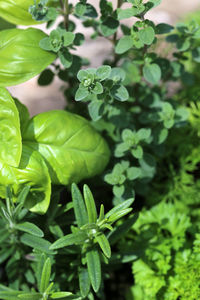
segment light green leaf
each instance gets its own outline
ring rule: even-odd
[[[80,191],[75,183],[73,183],[71,189],[72,198],[74,210],[75,215],[78,227],[80,228],[82,226],[88,223],[88,218],[86,209],[84,201],[82,195]]]
[[[91,91],[92,93],[98,95],[98,94],[102,94],[103,92],[103,87],[101,83],[100,82],[96,82],[92,90]]]
[[[82,297],[85,298],[88,294],[90,290],[90,281],[88,272],[87,268],[81,267],[80,266],[79,273],[79,285]]]
[[[96,205],[91,191],[87,185],[84,185],[83,190],[84,198],[87,210],[88,215],[88,219],[89,223],[96,223],[97,219],[97,216]]]
[[[47,259],[44,264],[42,272],[40,285],[39,290],[42,293],[44,293],[48,287],[50,279],[51,273],[51,263],[50,258],[47,258]]]
[[[111,72],[111,67],[107,65],[104,65],[102,66],[97,69],[96,76],[100,81],[102,81],[109,77]]]
[[[31,15],[28,11],[29,7],[33,4],[33,0],[25,0],[27,1],[21,0],[1,0],[0,3],[0,17],[1,17],[11,23],[19,25],[30,25],[39,24],[37,21],[33,20]],[[41,0],[36,0],[36,4],[37,3]]]
[[[141,173],[141,172],[140,168],[136,167],[132,167],[128,169],[127,172],[127,176],[129,180],[134,180],[139,177],[140,177]]]
[[[52,244],[48,241],[42,238],[30,235],[26,233],[21,236],[20,241],[24,244],[32,248],[48,254],[54,254],[54,252],[49,249],[51,245]]]
[[[136,148],[131,150],[132,155],[136,158],[138,159],[142,158],[143,154],[143,150],[141,146],[137,146]]]
[[[16,197],[25,185],[30,186],[30,191],[24,205],[31,211],[43,214],[47,211],[50,202],[51,188],[51,180],[49,174],[48,169],[44,160],[42,156],[37,151],[33,150],[25,145],[23,145],[21,161],[20,160],[19,168],[13,170],[17,182],[12,184],[14,194]]]
[[[55,242],[51,245],[50,249],[58,249],[66,247],[71,245],[78,244],[83,244],[87,238],[87,236],[85,232],[83,231],[78,231],[78,232],[66,235],[67,236],[62,237]]]
[[[141,29],[138,33],[139,38],[141,41],[143,43],[147,45],[151,45],[153,42],[155,37],[155,33],[153,28],[149,26],[150,27],[147,27],[143,29]]]
[[[86,257],[87,265],[90,281],[95,292],[96,292],[99,290],[101,283],[101,268],[100,257],[97,249],[91,249],[86,252]]]
[[[83,16],[86,11],[86,5],[82,3],[81,4],[80,2],[76,4],[75,7],[75,14],[79,16]]]
[[[18,299],[18,295],[20,295],[22,293],[24,292],[22,292],[9,289],[8,290],[2,291],[0,291],[0,299],[3,300],[16,300],[17,297]]]
[[[125,201],[124,201],[110,210],[105,216],[105,218],[108,218],[113,214],[117,212],[121,212],[120,211],[130,207],[134,200],[135,199],[131,198],[129,199]]]
[[[158,65],[154,63],[153,64],[145,65],[143,68],[143,74],[145,79],[149,82],[153,84],[157,84],[161,78],[161,70],[159,66],[160,65]]]
[[[29,222],[22,222],[24,223],[19,223],[14,226],[17,229],[21,231],[26,232],[30,234],[35,236],[42,237],[44,236],[44,234],[40,228],[34,224]]]
[[[101,100],[94,100],[90,102],[88,106],[88,110],[91,118],[92,118],[93,121],[96,121],[100,119],[101,117],[101,113],[104,102]]]
[[[41,300],[42,294],[38,293],[31,292],[29,293],[19,294],[17,298],[27,300]]]
[[[52,294],[51,295],[50,299],[58,299],[62,298],[69,297],[69,298],[70,299],[82,299],[77,297],[78,298],[70,298],[71,297],[69,296],[73,296],[74,295],[70,292],[55,292]]]
[[[66,47],[72,44],[75,38],[75,34],[71,32],[66,32],[64,29],[63,31],[63,35],[62,33],[64,40],[64,44],[62,44]]]
[[[108,162],[110,151],[105,141],[91,126],[85,119],[77,115],[64,111],[48,111],[40,114],[32,118],[29,122],[26,130],[23,135],[23,143],[29,147],[38,151],[44,158],[48,167],[53,184],[69,184],[73,182],[78,182],[82,179],[92,177],[102,172]]]
[[[108,219],[109,222],[112,223],[116,222],[117,220],[121,218],[127,214],[132,211],[132,208],[128,208],[124,209],[120,211],[118,211],[112,214]]]
[[[80,70],[77,75],[78,80],[81,82],[89,76],[89,72],[88,74],[87,70]]]
[[[125,190],[125,187],[123,185],[119,186],[115,185],[114,187],[113,185],[113,192],[116,197],[120,198],[123,194]]]
[[[118,100],[119,101],[123,101],[121,102],[128,100],[129,96],[127,89],[122,85],[114,85],[111,90],[110,92],[114,99]]]
[[[118,54],[120,54],[124,53],[133,47],[134,42],[131,36],[125,36],[121,38],[118,42],[115,48],[115,52]]]
[[[58,53],[58,55],[62,64],[65,68],[69,68],[72,64],[73,60],[73,56],[70,53],[66,48],[62,48]]]
[[[22,133],[23,131],[23,130],[26,126],[26,125],[30,118],[29,112],[26,106],[19,101],[18,99],[14,98],[15,104],[19,114],[20,122],[20,128]]]
[[[100,234],[96,236],[95,237],[95,238],[99,245],[105,256],[109,258],[111,257],[111,250],[110,245],[106,237],[102,232],[101,234]]]
[[[50,64],[55,60],[56,56],[54,53],[45,51],[39,47],[39,41],[46,36],[41,30],[33,28],[29,28],[27,29],[12,29],[0,31],[0,38],[1,42],[0,47],[0,87],[4,87],[18,84],[26,81],[30,79],[38,74],[42,71]]]
[[[20,161],[22,149],[19,114],[14,101],[7,90],[4,88],[0,88],[0,145],[0,160],[11,166],[16,167],[18,166]]]
[[[89,94],[88,88],[86,87],[79,86],[78,90],[76,91],[75,98],[76,101],[80,101],[87,97]]]

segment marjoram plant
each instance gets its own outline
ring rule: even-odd
[[[90,0],[0,0],[0,299],[5,300],[89,299],[166,300],[195,300],[200,298],[199,273],[200,260],[199,243],[199,203],[200,181],[197,172],[200,161],[199,127],[200,113],[199,96],[192,91],[198,90],[199,76],[197,69],[200,62],[200,21],[194,19],[174,26],[164,23],[156,23],[148,19],[148,12],[160,4],[162,0],[117,0],[115,4],[106,0],[98,0],[98,10]],[[27,107],[9,93],[7,88],[27,81],[37,75],[39,86],[48,86],[57,76],[63,83],[62,89],[66,102],[66,109],[48,111],[30,117]],[[95,69],[87,58],[79,56],[77,50],[85,41],[84,32],[77,32],[77,22],[92,30],[91,39],[95,42],[100,37],[111,44],[112,49],[105,52],[106,59]],[[45,23],[48,34],[34,26]],[[172,93],[172,82],[177,82],[177,89]],[[18,25],[28,26],[22,30]],[[192,93],[192,100],[187,98]]]

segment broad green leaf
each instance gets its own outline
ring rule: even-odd
[[[111,257],[111,250],[110,245],[106,237],[102,232],[101,234],[100,234],[96,236],[95,237],[95,238],[99,245],[105,256],[109,258]]]
[[[15,104],[19,114],[20,122],[20,128],[22,133],[23,131],[23,130],[26,126],[27,123],[30,118],[29,112],[26,106],[19,101],[18,99],[14,98]]]
[[[55,60],[56,56],[54,53],[50,52],[44,50],[39,47],[39,41],[46,36],[45,33],[38,29],[32,28],[26,29],[11,29],[0,31],[0,39],[1,43],[0,46],[0,87],[4,87],[18,84],[26,81],[30,79],[38,74],[42,71],[50,64]]]
[[[161,78],[161,70],[159,66],[157,64],[153,63],[154,64],[145,65],[143,68],[143,74],[145,79],[149,82],[153,84],[157,84]]]
[[[48,241],[42,238],[30,235],[26,233],[21,236],[20,241],[24,244],[32,248],[48,254],[53,254],[54,252],[49,249],[51,245],[52,244]]]
[[[66,235],[67,236],[62,237],[55,242],[51,245],[50,249],[58,249],[66,247],[71,245],[78,244],[83,244],[87,238],[87,237],[86,233],[82,231],[78,231],[78,232]]]
[[[47,258],[47,259],[44,264],[42,272],[40,284],[39,291],[42,293],[44,293],[48,287],[50,279],[51,273],[51,263],[50,258]]]
[[[85,298],[88,294],[90,290],[90,281],[88,272],[87,268],[81,267],[80,266],[79,273],[79,285],[82,297],[84,297]]]
[[[115,48],[115,52],[118,54],[120,54],[124,53],[133,47],[134,43],[134,42],[131,36],[125,36],[121,38],[118,42]]]
[[[95,292],[96,292],[99,290],[101,283],[101,266],[100,257],[97,249],[91,249],[86,252],[86,258],[88,271],[91,284]]]
[[[89,223],[96,223],[97,220],[97,216],[96,205],[91,191],[87,185],[84,185],[83,190],[84,198],[87,210]]]
[[[85,119],[77,115],[64,111],[50,111],[39,114],[30,120],[26,129],[23,135],[23,143],[29,147],[38,151],[44,158],[47,164],[52,181],[55,184],[69,184],[73,182],[78,182],[82,179],[92,177],[102,172],[108,162],[110,153],[108,146],[104,140],[91,126]]]
[[[33,0],[1,0],[0,3],[0,17],[1,17],[11,23],[18,25],[31,25],[38,24],[38,22],[34,20],[29,12],[28,13],[29,6],[33,5]],[[40,0],[36,0],[37,4]]]
[[[12,24],[8,22],[4,19],[0,17],[0,30],[11,29],[16,28],[16,25]]]
[[[51,192],[51,180],[49,174],[48,169],[44,160],[42,156],[36,151],[30,148],[23,144],[22,155],[21,160],[18,169],[12,169],[15,175],[17,182],[12,184],[14,193],[16,197],[25,185],[30,186],[30,191],[24,205],[31,211],[43,214],[47,211],[49,205]]]
[[[17,229],[21,231],[26,232],[32,235],[40,237],[43,237],[44,235],[42,231],[39,227],[32,223],[28,222],[22,222],[24,223],[19,223],[14,226]]]
[[[114,99],[118,100],[119,101],[123,101],[121,102],[128,100],[129,96],[127,89],[122,85],[114,85],[111,90],[110,92]]]
[[[20,161],[22,149],[19,114],[14,101],[7,90],[4,88],[0,88],[0,150],[1,148],[0,155],[0,160],[11,166],[16,167],[18,166]]]
[[[88,223],[88,218],[86,209],[84,201],[81,193],[76,184],[73,183],[71,189],[72,198],[74,210],[75,215],[78,227],[80,228],[82,226]]]
[[[107,37],[108,36],[113,35],[117,30],[119,25],[119,21],[118,21],[115,19],[111,17],[109,17],[103,21],[100,25],[100,29],[103,35]]]
[[[155,37],[155,33],[153,28],[150,26],[148,27],[147,27],[143,29],[141,29],[138,33],[139,38],[141,41],[143,43],[147,45],[151,45],[153,42]]]

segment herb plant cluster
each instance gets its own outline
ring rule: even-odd
[[[106,0],[100,0],[98,11],[89,0],[81,0],[76,2],[65,0],[1,0],[0,5],[0,98],[0,294],[1,300],[28,299],[74,299],[179,300],[195,300],[200,298],[199,274],[200,258],[199,210],[200,192],[199,166],[200,160],[200,106],[199,102],[200,22],[198,15],[190,16],[174,27],[164,23],[156,24],[147,18],[147,13],[160,4],[162,0],[118,0],[116,6]],[[45,112],[30,118],[27,108],[17,99],[11,96],[6,88],[26,81],[37,75],[40,86],[50,85],[56,75],[63,83],[63,91],[66,98],[66,110]],[[76,31],[76,20],[92,30],[91,39],[103,38],[111,42],[112,48],[103,64],[93,69],[88,59],[78,56],[76,51],[85,41],[84,33]],[[16,25],[30,26],[45,23],[50,32],[49,36],[37,28],[18,29]],[[131,26],[124,25],[125,19],[130,19]],[[177,88],[172,89],[175,81]]]

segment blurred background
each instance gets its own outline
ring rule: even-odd
[[[64,98],[61,90],[64,83],[58,79],[54,80],[52,84],[46,87],[37,86],[37,77],[36,77],[20,85],[8,88],[13,96],[17,98],[22,102],[27,105],[31,116],[44,111],[55,109],[63,109],[66,105],[66,101]],[[162,22],[172,24],[172,25],[181,20],[189,13],[193,11],[200,10],[200,0],[162,0],[162,4],[149,12],[145,17],[157,23],[161,23]],[[106,57],[108,57],[112,47],[111,43],[104,38],[99,38],[95,40],[91,40],[90,37],[93,31],[82,27],[80,23],[77,23],[77,32],[82,32],[85,36],[85,42],[82,46],[78,47],[75,53],[84,57],[89,58],[93,67],[98,67]],[[89,2],[98,8],[99,0],[90,0]],[[131,26],[135,20],[129,18],[125,23]],[[36,27],[38,27],[45,31],[46,31],[44,24]],[[118,0],[111,0],[115,6]],[[78,1],[69,1],[72,3],[76,3]]]

